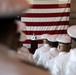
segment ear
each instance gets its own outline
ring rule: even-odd
[[[60,47],[58,44],[57,50],[59,51]]]

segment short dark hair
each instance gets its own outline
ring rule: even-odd
[[[17,26],[15,22],[15,19],[17,18],[13,17],[11,18],[0,18],[0,40],[6,38],[10,33],[12,29],[15,30],[17,30]]]
[[[59,42],[53,42],[49,41],[49,43],[51,46],[52,47],[56,47],[57,49],[58,43]]]

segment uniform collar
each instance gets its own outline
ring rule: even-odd
[[[76,48],[74,48],[70,50],[71,51],[69,52],[74,51],[76,50]]]
[[[48,44],[44,44],[44,47],[49,47],[49,45]]]
[[[50,51],[54,51],[58,49],[54,47],[53,46],[50,50]]]
[[[61,52],[60,51],[59,56],[62,55],[66,54],[68,52]]]
[[[73,61],[75,61],[76,63],[76,48],[74,48],[70,50],[70,55],[71,53],[70,57],[70,60]]]

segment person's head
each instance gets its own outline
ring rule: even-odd
[[[26,39],[26,34],[21,31],[26,28],[25,24],[17,20],[16,22],[17,24],[17,31],[16,36],[13,41],[11,46],[13,47],[10,47],[14,50],[18,50],[18,48],[21,48],[23,44],[23,43]]]
[[[63,36],[61,36],[57,37],[57,40],[59,44],[57,49],[58,49],[59,52],[69,52],[71,48],[71,38],[69,36],[65,35]]]
[[[18,31],[18,25],[16,19],[17,21],[17,17],[16,16],[20,14],[21,14],[22,11],[27,9],[30,5],[27,0],[4,0],[0,1],[1,6],[0,4],[0,43],[5,45],[11,49],[12,48],[16,48],[12,46],[17,46],[15,44],[17,43],[20,37],[20,33]]]
[[[49,44],[49,41],[47,39],[43,39],[43,44]]]
[[[43,39],[43,44],[49,44],[49,40],[48,42],[47,37],[50,35],[48,34],[42,34],[41,37],[42,41]]]
[[[0,19],[0,24],[2,25],[0,26],[0,34],[1,36],[0,36],[0,44],[3,44],[9,47],[10,49],[17,50],[17,44],[18,44],[18,41],[21,41],[25,39],[23,36],[22,32],[21,32],[21,29],[25,26],[24,23],[21,22],[17,20],[16,22],[16,18],[9,18],[9,19]],[[19,22],[18,24],[17,22]],[[4,29],[3,31],[2,29]],[[20,23],[20,25],[19,24]],[[20,26],[20,25],[22,25]],[[23,24],[23,25],[22,24]],[[6,26],[5,26],[6,25]],[[22,37],[23,37],[23,38]]]
[[[58,47],[58,51],[61,52],[69,52],[71,48],[71,44],[67,43],[69,44],[63,43],[59,43]]]
[[[48,39],[50,46],[53,47],[57,48],[58,44],[57,39],[56,41],[57,35],[51,35],[46,39]]]
[[[71,44],[72,48],[76,48],[76,25],[72,25],[74,26],[69,27],[67,30],[68,35],[71,37],[72,41],[72,46]]]

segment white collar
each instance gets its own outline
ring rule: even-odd
[[[66,54],[68,52],[61,52],[60,51],[59,56],[62,55]]]
[[[49,47],[49,45],[48,44],[44,44],[44,47]]]
[[[74,49],[70,49],[70,53],[72,51],[75,51],[76,49],[76,48],[72,48]]]
[[[53,47],[49,49],[51,50],[49,51],[54,51],[58,49],[54,47]]]
[[[75,61],[76,63],[76,48],[72,49],[70,51],[71,56],[70,54],[70,59],[71,61]]]

